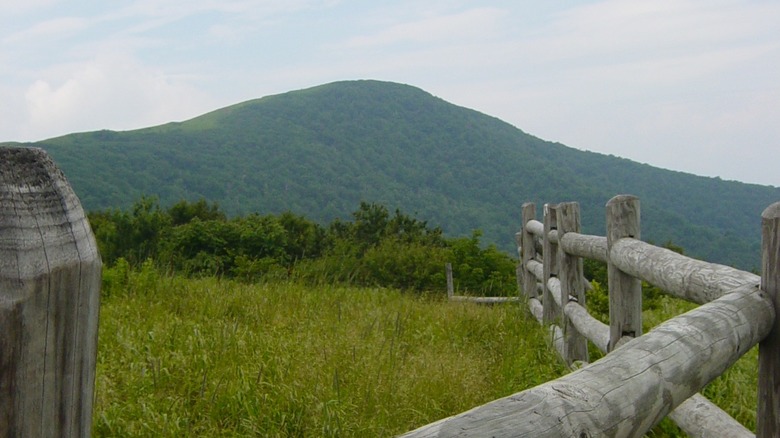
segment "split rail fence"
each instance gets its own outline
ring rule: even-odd
[[[619,195],[606,204],[606,237],[581,234],[579,204],[572,202],[544,206],[543,221],[537,221],[535,204],[523,204],[521,233],[516,234],[520,256],[518,283],[533,315],[550,329],[555,345],[565,362],[577,370],[563,377],[408,432],[404,437],[490,436],[495,437],[640,437],[668,415],[691,437],[739,437],[755,435],[698,393],[702,388],[725,371],[754,346],[759,343],[757,437],[780,437],[780,328],[776,317],[780,293],[780,202],[770,206],[762,213],[762,276],[698,260],[640,241],[640,202],[635,196]],[[641,315],[642,281],[647,281],[671,295],[702,305],[665,322],[643,335]],[[588,313],[585,304],[589,284],[583,274],[583,257],[607,263],[610,325],[600,322]],[[608,355],[588,365],[588,340]]]

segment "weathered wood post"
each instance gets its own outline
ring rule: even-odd
[[[610,326],[610,334],[609,351],[613,351],[621,338],[626,337],[635,338],[642,335],[642,289],[641,280],[623,272],[610,261],[609,253],[614,243],[623,238],[640,239],[640,203],[637,197],[630,195],[619,195],[612,198],[606,205],[608,264],[608,283]]]
[[[517,262],[515,269],[517,290],[518,298],[523,297],[523,290],[524,268],[522,262],[522,231],[518,231],[520,232],[515,233],[515,237],[517,252],[518,257]]]
[[[558,269],[557,265],[558,261],[557,253],[558,245],[549,238],[550,231],[557,230],[557,205],[544,204],[544,217],[543,221],[544,227],[543,250],[543,277],[542,281],[543,291],[543,298],[542,302],[544,307],[543,321],[546,325],[555,322],[559,317],[562,312],[558,309],[552,296],[552,292],[548,286],[549,278],[558,276]]]
[[[448,299],[452,299],[454,295],[454,282],[453,277],[452,264],[448,262],[445,265],[447,288]]]
[[[762,262],[761,291],[770,295],[774,305],[776,315],[772,331],[759,345],[759,367],[758,390],[757,425],[756,436],[760,438],[767,438],[780,436],[780,287],[780,201],[766,208],[762,214]]]
[[[95,378],[101,263],[94,237],[78,200],[65,178],[45,152],[39,149],[0,148],[0,437],[90,437]]]
[[[585,294],[583,260],[579,257],[571,255],[559,248],[558,253],[558,265],[561,295],[560,301],[564,307],[569,301],[573,300],[585,307]],[[564,345],[565,359],[569,366],[575,361],[588,361],[587,339],[576,329],[568,317],[564,317],[564,329],[565,341]],[[579,204],[575,202],[558,204],[558,237],[560,242],[568,232],[581,233]]]
[[[536,219],[536,209],[534,203],[524,203],[522,206],[522,220],[523,224],[522,231],[522,252],[523,286],[523,292],[525,300],[537,297],[536,288],[536,278],[531,272],[528,266],[530,261],[536,259],[536,248],[533,235],[527,227],[528,222]]]

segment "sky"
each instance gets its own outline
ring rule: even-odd
[[[373,79],[411,84],[452,103],[495,116],[534,136],[578,149],[619,156],[658,167],[732,180],[780,187],[780,0],[695,0],[495,1],[439,0],[0,0],[0,141],[36,141],[70,133],[103,129],[128,130],[185,120],[238,102],[342,80]]]

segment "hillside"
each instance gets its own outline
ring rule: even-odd
[[[476,227],[484,231],[484,240],[511,251],[522,202],[580,201],[582,207],[584,233],[603,234],[604,203],[617,193],[633,193],[642,199],[643,239],[663,243],[671,240],[695,256],[748,269],[759,267],[760,212],[780,197],[778,188],[732,182],[664,170],[612,156],[580,151],[560,144],[543,141],[491,116],[453,105],[412,86],[374,81],[352,81],[335,83],[245,102],[185,122],[126,132],[102,131],[69,135],[29,145],[45,148],[61,167],[88,210],[128,206],[143,194],[157,195],[165,206],[181,199],[213,199],[232,215],[252,212],[277,213],[289,210],[322,222],[349,215],[362,200],[385,204],[442,226],[450,235],[466,234]]]

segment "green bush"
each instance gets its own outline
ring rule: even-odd
[[[498,250],[495,246],[491,245],[483,249],[480,245],[480,238],[481,234],[479,230],[475,230],[470,238],[459,238],[450,240],[451,256],[454,284],[456,290],[489,296],[504,295],[508,293],[515,294],[517,290],[515,268],[516,262],[506,254]]]
[[[109,297],[115,294],[121,293],[127,290],[130,280],[131,268],[126,259],[121,257],[110,267],[104,267],[103,271],[102,282],[101,296],[105,298]]]
[[[160,270],[194,276],[234,277],[246,282],[296,278],[315,283],[342,283],[359,285],[392,287],[419,292],[435,290],[443,293],[445,289],[444,265],[452,262],[457,290],[467,293],[489,295],[502,295],[516,292],[514,260],[492,246],[483,249],[480,244],[481,232],[477,230],[468,238],[445,238],[441,229],[397,211],[392,214],[382,205],[362,202],[349,221],[335,220],[326,228],[290,212],[276,216],[255,214],[229,219],[219,209],[218,205],[201,200],[193,203],[182,201],[166,210],[161,208],[156,199],[143,197],[129,211],[109,210],[89,214],[103,259],[107,266],[122,265],[118,270],[139,266],[153,259]],[[110,279],[106,286],[107,294],[115,288]]]
[[[361,285],[375,285],[416,291],[439,290],[445,290],[446,286],[444,267],[451,254],[450,250],[440,247],[427,246],[420,243],[406,243],[396,238],[383,240],[379,245],[368,250],[364,256],[360,268]]]

